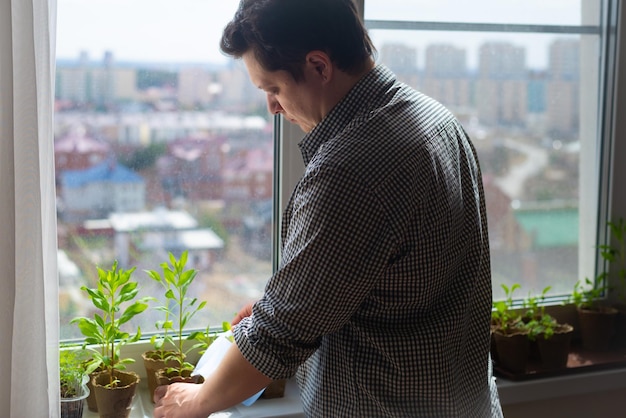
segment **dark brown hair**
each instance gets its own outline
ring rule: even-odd
[[[253,51],[256,59],[265,70],[270,71],[286,70],[297,82],[303,80],[303,67],[306,55],[311,51],[318,50],[325,52],[339,69],[352,74],[360,73],[369,58],[373,56],[375,49],[359,16],[352,0],[241,0],[237,11],[233,19],[224,29],[220,46],[225,54],[238,58],[248,51]]]

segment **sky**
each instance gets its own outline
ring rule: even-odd
[[[112,51],[117,61],[226,63],[227,59],[219,52],[219,41],[223,27],[232,17],[238,5],[238,0],[57,0],[57,58],[76,59],[81,51],[88,51],[92,60],[100,60],[106,51]],[[581,20],[581,1],[597,4],[598,0],[366,0],[366,19],[479,22],[579,25]],[[486,40],[507,39],[516,44],[527,47],[527,62],[530,67],[545,67],[547,52],[545,45],[555,36],[517,34],[504,36],[500,34],[486,33],[477,34],[455,33],[445,36],[437,32],[422,32],[418,35],[400,31],[372,31],[371,35],[378,47],[385,42],[398,41],[417,47],[419,55],[429,43],[445,41],[467,49],[471,67],[477,46]]]

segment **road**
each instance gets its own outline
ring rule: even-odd
[[[508,148],[519,152],[523,154],[525,158],[521,163],[511,167],[506,176],[495,180],[496,183],[512,200],[521,198],[523,194],[524,184],[527,179],[541,172],[548,164],[548,151],[540,147],[526,144],[508,138],[504,140],[504,145]]]

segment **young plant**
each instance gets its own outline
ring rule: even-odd
[[[88,295],[97,311],[92,318],[84,317],[75,318],[71,322],[77,324],[81,332],[85,337],[84,344],[92,346],[90,349],[93,357],[92,363],[106,371],[111,378],[106,387],[115,388],[118,382],[115,375],[115,370],[125,370],[127,364],[134,362],[134,359],[129,358],[121,359],[120,354],[121,347],[128,343],[137,341],[141,336],[140,327],[133,335],[121,330],[121,326],[127,323],[137,315],[146,310],[148,297],[135,300],[138,293],[138,283],[130,280],[135,267],[128,270],[118,269],[118,264],[116,260],[110,270],[104,270],[98,267],[98,280],[96,288],[81,287]]]
[[[189,287],[197,275],[197,269],[185,269],[189,253],[185,250],[177,261],[173,254],[169,252],[169,263],[165,262],[161,264],[162,274],[153,270],[146,271],[151,278],[162,285],[166,300],[165,304],[155,309],[164,312],[164,320],[157,322],[157,328],[162,330],[163,334],[160,338],[152,340],[154,346],[162,352],[165,343],[174,348],[174,353],[167,353],[165,361],[175,359],[179,367],[168,369],[168,373],[175,370],[182,376],[184,370],[192,371],[194,366],[184,360],[191,349],[185,351],[184,346],[183,332],[190,319],[207,304],[204,300],[198,304],[198,299],[187,297]],[[176,342],[170,332],[176,335]],[[189,336],[185,339],[193,339]]]
[[[617,287],[617,297],[621,303],[626,303],[626,223],[622,217],[618,221],[614,222],[609,221],[607,224],[610,228],[613,240],[618,243],[616,247],[609,245],[600,245],[600,255],[606,262],[615,264],[618,266],[617,273],[619,284]]]
[[[599,310],[601,305],[600,304],[602,297],[608,289],[607,274],[603,272],[604,273],[599,274],[596,279],[592,281],[591,279],[587,278],[583,281],[577,281],[574,286],[570,299],[573,304],[580,309],[595,310]]]
[[[538,336],[542,335],[544,339],[550,339],[554,334],[555,330],[559,325],[555,318],[553,318],[550,314],[545,313],[537,318],[532,320],[525,325],[528,330],[528,337],[531,341],[535,341]]]
[[[494,309],[492,312],[492,324],[502,333],[511,333],[519,330],[523,324],[521,320],[521,314],[515,311],[513,308],[514,303],[513,298],[513,293],[522,286],[516,283],[509,288],[506,284],[500,284],[505,293],[505,299],[493,302]]]
[[[95,370],[97,365],[88,362],[88,354],[84,349],[80,348],[75,349],[67,347],[67,348],[62,347],[59,351],[59,363],[60,395],[61,398],[74,398],[80,396],[82,392],[82,387],[86,382],[88,374]]]
[[[198,349],[198,354],[203,355],[208,348],[218,337],[218,332],[214,332],[210,331],[210,325],[205,330],[201,331],[196,331],[191,333],[188,338],[197,342],[191,349]],[[224,332],[231,330],[231,326],[229,322],[226,321],[222,322],[222,331]],[[234,342],[232,335],[228,337],[231,342]]]
[[[626,303],[626,222],[621,218],[615,222],[608,221],[607,224],[611,231],[613,239],[618,243],[617,248],[610,245],[601,245],[598,247],[600,251],[600,255],[605,262],[618,264],[618,268],[617,273],[619,281],[619,285],[617,288],[617,294],[618,298],[621,302]],[[603,297],[609,289],[609,272],[604,270],[593,280],[587,278],[583,281],[578,281],[575,285],[570,300],[578,307],[584,309],[597,310],[601,308],[601,301]]]
[[[551,286],[546,286],[543,290],[541,294],[537,296],[533,296],[529,295],[523,302],[523,306],[526,310],[524,316],[528,320],[538,319],[545,314],[545,306],[542,304],[545,300],[547,293],[551,290]]]

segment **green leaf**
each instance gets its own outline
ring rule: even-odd
[[[150,270],[145,270],[145,271],[149,276],[149,277],[158,282],[162,282],[162,280],[160,275],[158,272]]]
[[[126,308],[118,322],[118,326],[123,324],[127,322],[134,317],[147,309],[148,305],[144,303],[139,302],[135,302]]]

